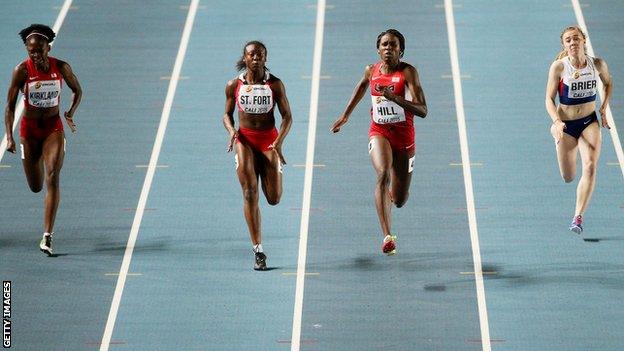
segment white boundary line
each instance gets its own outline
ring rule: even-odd
[[[102,340],[100,351],[106,351],[109,347],[123,291],[131,260],[134,247],[138,234],[147,200],[156,168],[161,148],[168,122],[176,89],[191,33],[193,24],[198,6],[199,0],[192,0],[186,20],[179,49],[177,54],[162,113],[147,172],[142,189],[130,234],[121,266],[117,283]]]
[[[623,177],[624,177],[624,154],[615,123],[611,112],[610,105],[608,105],[606,111],[606,117],[610,127],[610,133]],[[578,24],[587,36],[586,41],[587,51],[590,56],[595,57],[594,51],[590,39],[588,30],[584,18],[581,6],[578,0],[571,0]],[[601,100],[604,98],[603,87],[601,80],[599,78],[597,87]]]
[[[300,231],[296,285],[291,342],[291,351],[299,351],[300,347],[301,329],[306,262],[308,231],[311,197],[315,144],[316,122],[317,122],[319,90],[323,43],[325,10],[326,4],[325,0],[318,0],[313,62],[309,116],[309,121],[307,141],[306,160]]]
[[[474,201],[467,134],[466,127],[463,103],[463,97],[456,36],[452,0],[445,0],[445,9],[449,44],[450,58],[452,70],[455,100],[460,142],[467,207],[472,250],[480,325],[482,345],[482,351],[490,351],[491,347],[488,318],[483,277],[481,258]]]
[[[73,0],[66,0],[61,8],[58,16],[52,28],[57,35],[57,38],[61,27],[70,8]],[[21,117],[24,107],[23,99],[20,98],[14,114],[13,131],[14,133]],[[6,151],[8,142],[6,131],[0,143],[0,163]]]

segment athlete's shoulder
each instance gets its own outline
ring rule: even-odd
[[[239,77],[237,76],[232,79],[227,81],[226,85],[226,89],[228,87],[235,86],[237,85],[239,81]]]
[[[593,57],[592,59],[595,66],[598,67],[603,67],[601,66],[606,65],[606,61],[603,59],[599,57]]]
[[[268,77],[267,81],[272,83],[281,82],[282,82],[281,79],[271,73],[269,73],[269,77]]]
[[[561,73],[564,69],[565,64],[564,63],[564,59],[566,58],[560,58],[562,59],[557,59],[553,61],[550,67],[550,71],[557,72]]]
[[[15,72],[22,71],[26,72],[27,70],[27,61],[25,60],[15,66],[14,71]]]
[[[409,69],[413,70],[417,69],[411,64],[407,62],[401,61],[400,64],[401,69],[404,70]]]
[[[403,62],[403,60],[400,64],[400,71],[404,73],[405,74],[413,75],[417,75],[417,71],[415,67],[412,65],[406,62]]]

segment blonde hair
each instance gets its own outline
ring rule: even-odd
[[[583,38],[584,39],[586,40],[586,36],[579,26],[567,26],[561,33],[560,37],[560,41],[563,47],[563,36],[566,32],[575,30],[579,32]],[[568,56],[568,51],[564,48],[560,51],[555,60],[558,60],[567,56]],[[585,45],[583,46],[585,54],[587,51],[587,49]]]

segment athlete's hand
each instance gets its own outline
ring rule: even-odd
[[[71,115],[69,111],[64,112],[64,116],[68,125],[70,128],[72,133],[75,133],[76,131],[76,126],[73,120],[73,115]]]
[[[396,96],[393,92],[388,86],[384,86],[381,91],[383,96],[388,100],[393,101],[395,101]]]
[[[275,150],[277,153],[279,158],[282,165],[285,165],[286,163],[285,159],[282,153],[281,146],[281,144],[279,144],[273,143],[267,147],[271,150]]]
[[[335,121],[332,126],[331,131],[334,133],[336,133],[340,131],[341,126],[342,126],[347,123],[348,119],[348,118],[343,115]]]
[[[16,145],[14,140],[13,137],[8,137],[7,140],[7,149],[5,149],[9,152],[14,153],[16,152]]]
[[[235,143],[238,138],[238,131],[237,131],[233,134],[232,134],[228,143],[227,150],[228,153],[232,151]]]
[[[566,127],[564,122],[558,119],[551,125],[551,126],[550,130],[551,134],[555,140],[556,144],[557,142],[557,145],[563,136],[563,131]]]
[[[599,110],[599,112],[601,116],[602,125],[604,128],[611,129],[608,123],[608,121],[606,117],[606,106],[601,106]]]

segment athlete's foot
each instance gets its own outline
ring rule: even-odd
[[[49,256],[53,256],[52,241],[52,235],[50,234],[46,235],[44,234],[40,242],[39,246],[40,250]]]
[[[386,254],[387,255],[394,255],[396,252],[396,236],[392,235],[386,235],[384,238],[382,246],[382,252]]]
[[[255,255],[254,270],[261,271],[267,270],[266,259],[267,259],[266,255],[262,252],[256,252],[254,253]]]
[[[571,224],[569,228],[569,230],[577,234],[581,234],[583,230],[582,225],[582,216],[580,215],[574,217]]]

